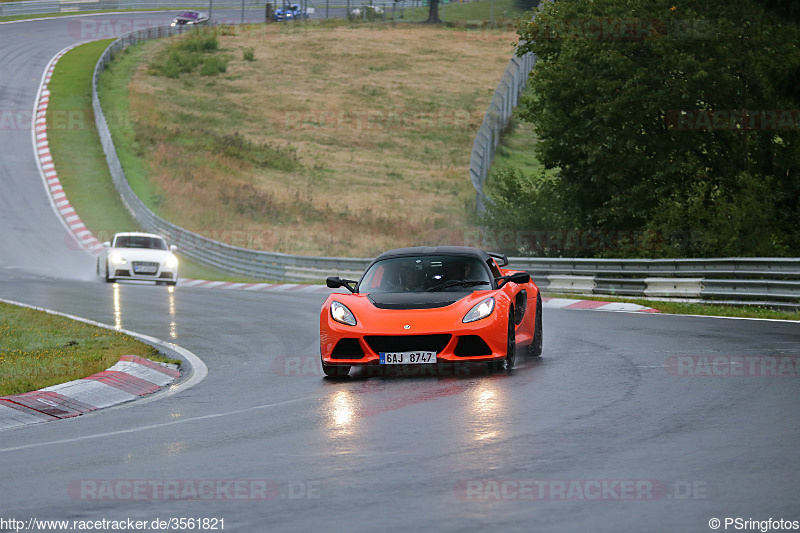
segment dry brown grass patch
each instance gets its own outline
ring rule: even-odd
[[[250,245],[278,251],[311,255],[371,256],[386,248],[417,244],[458,244],[470,227],[475,194],[469,181],[468,165],[472,143],[488,103],[512,52],[513,33],[477,40],[464,31],[416,26],[370,26],[326,28],[299,27],[288,30],[282,24],[225,30],[218,35],[221,53],[228,61],[226,73],[213,77],[186,75],[176,79],[153,76],[143,63],[130,85],[131,113],[151,180],[162,197],[157,210],[180,225],[224,238],[225,230],[245,228],[255,236]],[[209,134],[216,139],[237,139],[246,145],[224,153],[208,142]],[[272,164],[290,152],[297,155],[295,168]],[[153,43],[144,56],[153,62],[167,42]],[[274,160],[264,154],[263,146],[276,150]],[[244,50],[252,50],[256,61],[244,60]]]

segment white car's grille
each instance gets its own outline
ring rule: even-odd
[[[156,262],[132,261],[133,270],[134,274],[143,275],[156,275],[158,271],[160,263]]]

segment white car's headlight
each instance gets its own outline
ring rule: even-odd
[[[343,304],[337,301],[332,301],[330,310],[332,318],[336,321],[346,325],[355,326],[357,322],[352,312]]]
[[[468,323],[480,320],[487,317],[492,313],[495,306],[495,300],[492,296],[483,300],[477,304],[466,314],[462,320],[463,323]]]
[[[164,267],[169,269],[173,269],[177,267],[178,265],[178,261],[177,257],[173,256],[168,256],[164,262]]]
[[[127,260],[118,252],[112,252],[109,256],[109,261],[114,264],[121,265],[127,264]]]

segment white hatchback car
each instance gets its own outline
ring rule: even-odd
[[[173,245],[169,246],[164,238],[155,234],[132,232],[114,234],[113,242],[103,242],[104,249],[97,258],[97,274],[105,277],[106,282],[113,282],[119,279],[142,280],[147,280],[170,285],[176,285],[178,280],[178,260],[174,253],[177,248]]]

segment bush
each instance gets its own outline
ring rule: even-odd
[[[206,76],[213,76],[227,71],[227,61],[220,57],[216,56],[210,56],[204,60],[200,72],[201,75]]]
[[[746,173],[741,173],[724,184],[708,178],[696,181],[685,188],[674,191],[670,196],[662,199],[659,209],[649,224],[650,228],[662,236],[667,253],[671,255],[706,256],[790,256],[800,242],[800,234],[793,216],[781,208],[788,196],[777,178],[770,176],[752,176]]]
[[[556,173],[542,170],[539,174],[527,175],[518,169],[507,167],[494,170],[485,190],[487,197],[485,213],[481,217],[481,223],[495,232],[504,230],[519,231],[549,231],[569,229],[571,224],[560,193],[560,184]],[[500,251],[529,255],[554,254],[565,250],[505,249]]]
[[[254,49],[251,47],[243,49],[243,60],[251,62],[255,61],[255,58]]]
[[[178,40],[178,43],[174,46],[179,49],[187,52],[206,53],[215,52],[219,50],[219,44],[216,33],[211,33],[196,31],[189,33],[189,36]]]
[[[151,75],[173,78],[177,78],[184,74],[190,74],[200,68],[200,74],[204,76],[213,76],[227,71],[227,60],[219,55],[219,43],[215,32],[196,30],[191,32],[186,36],[174,40],[164,47],[148,68]]]

